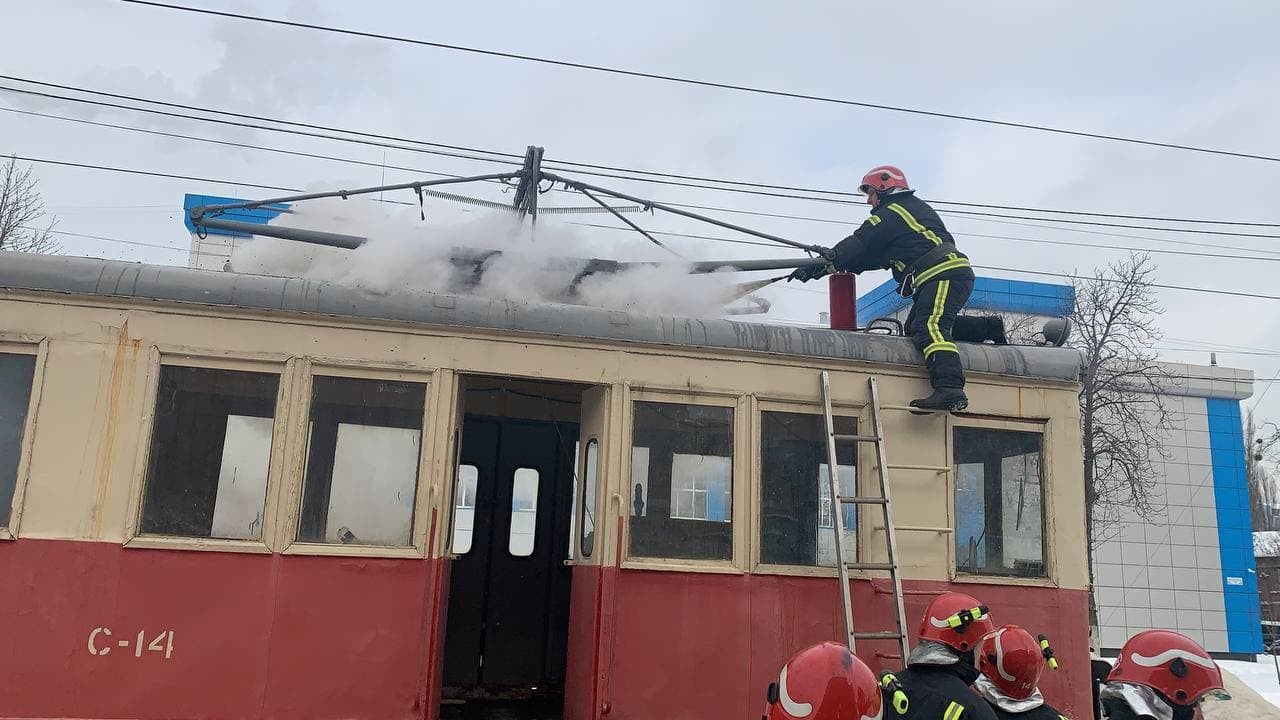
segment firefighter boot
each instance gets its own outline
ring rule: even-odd
[[[936,388],[930,396],[911,401],[910,405],[914,408],[918,408],[922,414],[935,411],[943,411],[947,412],[964,410],[968,405],[968,399],[963,389],[957,388]]]

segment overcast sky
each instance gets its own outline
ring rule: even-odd
[[[39,3],[5,3],[2,74],[279,118],[514,153],[538,143],[555,159],[819,188],[852,189],[865,169],[880,163],[898,164],[926,198],[1147,215],[1280,223],[1280,164],[1076,138],[927,117],[680,85],[135,6],[109,0],[44,0]],[[1268,2],[1095,2],[881,3],[664,0],[637,5],[562,0],[554,3],[288,2],[236,3],[190,0],[195,4],[526,54],[866,101],[1278,156],[1280,4]],[[361,160],[372,166],[292,157],[0,111],[0,153],[290,187],[405,181],[418,175],[377,167],[383,163],[446,173],[494,172],[500,165],[28,99],[0,92],[0,106]],[[38,165],[36,171],[59,230],[174,248],[170,250],[62,235],[67,253],[184,265],[189,241],[180,213],[184,192],[261,198],[271,191]],[[1126,251],[1047,245],[971,234],[1280,258],[1278,240],[1104,228],[1123,237],[949,216],[946,223],[975,263],[1056,272],[1083,270],[1120,258]],[[1280,369],[1280,302],[1162,290],[1166,358],[1207,364],[1210,344],[1223,364],[1255,370],[1261,395]],[[865,217],[867,208],[599,179],[599,183],[662,200],[835,219],[850,226],[722,214],[722,218],[808,242],[832,245]],[[1278,294],[1275,261],[1156,255],[1161,283]],[[825,306],[822,283],[768,289],[776,318],[812,321]],[[670,243],[691,257],[785,256],[785,251],[673,239]],[[685,221],[644,219],[653,228],[719,235]],[[1280,391],[1264,397],[1261,414],[1280,421]],[[884,273],[860,278],[862,291],[880,284]],[[1217,228],[1278,235],[1277,229]]]

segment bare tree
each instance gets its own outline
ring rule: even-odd
[[[45,223],[45,207],[39,192],[38,181],[30,167],[24,169],[19,167],[15,157],[10,157],[0,170],[0,250],[6,250],[41,253],[55,253],[61,248],[53,238],[53,229],[56,224],[56,218]]]
[[[1114,534],[1125,517],[1153,515],[1151,496],[1159,478],[1156,464],[1168,457],[1164,443],[1172,428],[1174,418],[1165,401],[1165,391],[1178,380],[1159,364],[1154,346],[1162,338],[1155,321],[1162,312],[1151,281],[1156,268],[1147,254],[1136,254],[1073,280],[1076,296],[1073,345],[1084,354],[1083,388],[1080,394],[1090,578],[1093,574],[1093,552],[1097,545]],[[1091,618],[1096,625],[1096,608],[1091,595]]]
[[[1252,528],[1256,531],[1266,531],[1278,529],[1275,520],[1275,508],[1278,500],[1276,486],[1267,465],[1274,465],[1280,452],[1280,432],[1273,423],[1266,423],[1261,427],[1257,426],[1253,413],[1249,412],[1246,417],[1245,430],[1246,472],[1249,485]]]

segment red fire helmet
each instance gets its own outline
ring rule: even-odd
[[[902,170],[896,167],[884,165],[874,168],[865,174],[858,188],[859,192],[867,195],[871,192],[882,193],[891,189],[899,189],[908,190],[909,186]]]
[[[1037,639],[1024,629],[1015,625],[1006,625],[982,638],[977,654],[977,664],[980,671],[1003,693],[1012,699],[1021,700],[1031,697],[1036,691],[1040,677],[1046,665],[1043,650]]]
[[[1136,684],[1152,688],[1177,705],[1193,705],[1211,690],[1224,688],[1221,673],[1215,662],[1199,644],[1180,633],[1164,630],[1146,630],[1133,636],[1123,645],[1116,663],[1108,677],[1108,682]]]
[[[767,720],[876,720],[881,718],[882,702],[880,689],[874,673],[844,646],[833,642],[824,642],[799,651],[782,668],[778,681],[770,685],[765,716]]]
[[[929,640],[941,643],[961,652],[967,652],[977,646],[982,637],[995,629],[985,605],[981,605],[978,600],[968,595],[948,592],[941,595],[932,601],[922,618],[918,634],[920,640]]]

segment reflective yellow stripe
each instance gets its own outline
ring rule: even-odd
[[[935,233],[921,224],[904,208],[900,205],[895,203],[886,206],[891,210],[898,214],[907,224],[911,229],[921,234],[931,241],[936,245],[942,244],[941,238]]]
[[[959,703],[952,701],[948,706],[943,715],[943,720],[959,720],[965,709]]]
[[[926,321],[926,328],[930,338],[934,344],[943,343],[947,342],[940,332],[938,327],[938,323],[945,307],[946,296],[949,290],[949,280],[944,280],[939,282],[931,312]]]
[[[923,353],[924,357],[927,358],[933,354],[940,351],[958,352],[957,346],[951,342],[942,342],[940,343],[932,343],[924,348]]]
[[[901,261],[894,261],[893,264],[899,271],[904,271],[906,268],[906,264]]]
[[[961,257],[957,257],[951,260],[946,260],[931,267],[915,275],[914,283],[917,288],[927,281],[941,273],[950,270],[965,267],[970,267],[970,262],[967,258]]]
[[[868,219],[868,222],[873,226],[878,225],[882,220],[881,218],[875,215],[871,215]]]

